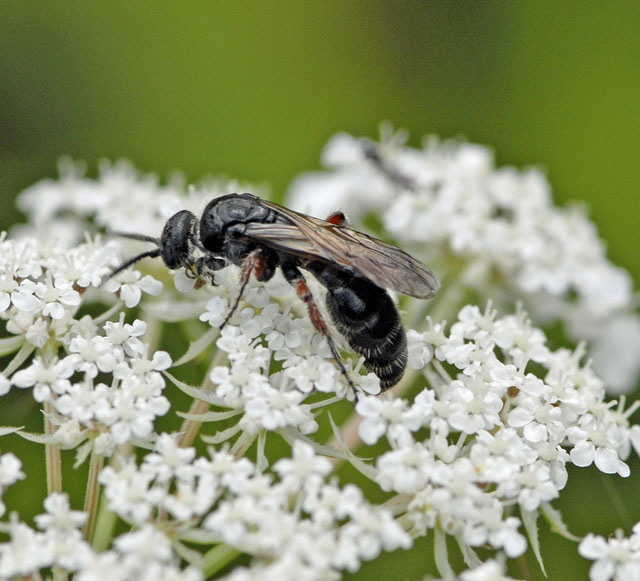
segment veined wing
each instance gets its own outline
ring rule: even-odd
[[[266,224],[251,222],[246,225],[245,236],[272,248],[307,258],[316,258],[342,267],[372,281],[380,286],[419,298],[431,298],[440,285],[437,278],[428,267],[407,253],[395,246],[352,229],[299,213],[274,203],[262,200],[262,202],[291,222]]]

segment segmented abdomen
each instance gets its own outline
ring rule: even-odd
[[[407,357],[407,346],[406,335],[398,311],[386,290],[364,279],[353,278],[343,286],[328,289],[326,300],[328,310],[338,330],[347,340],[354,351],[364,357],[366,368],[378,376],[383,390],[393,386],[400,380],[406,367]]]

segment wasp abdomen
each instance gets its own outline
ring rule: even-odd
[[[403,375],[407,360],[407,346],[406,335],[398,312],[389,294],[382,288],[364,279],[352,278],[347,285],[329,288],[326,297],[327,308],[338,330],[347,340],[354,351],[364,357],[366,368],[378,376],[383,390],[395,385]]]

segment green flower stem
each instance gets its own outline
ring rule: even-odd
[[[104,457],[93,452],[91,453],[84,505],[84,510],[88,516],[84,529],[85,538],[90,539],[93,537],[97,514],[100,495],[100,486],[98,480],[99,474],[104,464]]]
[[[60,449],[58,445],[47,443],[45,446],[46,470],[47,478],[47,486],[48,494],[55,492],[61,493],[63,489],[62,484],[62,473]],[[45,402],[45,420],[44,431],[47,436],[52,436],[58,428],[50,421],[50,416],[54,411],[53,406],[51,402]]]
[[[117,517],[115,513],[109,510],[108,504],[103,496],[101,497],[99,503],[91,542],[92,546],[96,552],[101,552],[108,549],[112,539]]]

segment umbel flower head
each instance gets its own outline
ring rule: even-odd
[[[537,536],[537,516],[542,515],[571,539],[552,503],[565,491],[571,466],[592,466],[606,474],[629,475],[628,456],[640,437],[629,417],[636,407],[606,399],[606,389],[626,390],[637,382],[639,326],[628,274],[609,263],[594,228],[581,210],[554,207],[544,177],[534,170],[495,169],[488,149],[469,144],[427,141],[422,149],[407,148],[399,135],[386,134],[380,144],[344,135],[332,139],[325,153],[326,171],[300,177],[289,191],[289,204],[319,218],[344,209],[357,229],[365,222],[380,225],[375,236],[391,239],[431,267],[443,281],[434,301],[395,296],[407,329],[408,369],[397,387],[380,395],[380,383],[333,328],[329,330],[354,389],[350,388],[326,338],[316,329],[296,291],[279,272],[265,284],[250,280],[229,323],[218,331],[238,297],[240,273],[233,265],[206,274],[182,268],[170,273],[160,260],[142,260],[110,277],[125,259],[145,250],[142,244],[110,234],[125,231],[157,239],[168,218],[184,208],[199,216],[210,199],[256,188],[235,182],[213,181],[186,188],[177,177],[165,185],[123,163],[102,165],[97,179],[86,178],[78,165],[63,161],[60,180],[42,181],[17,199],[28,220],[0,238],[1,394],[8,409],[19,391],[29,390],[44,419],[42,434],[5,426],[2,436],[16,432],[44,451],[49,489],[33,527],[8,504],[0,528],[0,578],[66,574],[80,580],[157,579],[336,579],[369,566],[384,552],[406,551],[428,564],[413,543],[423,536],[433,545],[434,567],[423,572],[447,579],[507,579],[518,574],[511,561],[528,554],[544,565]],[[616,561],[604,540],[591,534],[580,544],[580,554],[594,561],[594,580],[638,565],[640,551],[630,539],[627,559]],[[0,492],[30,483],[19,458],[9,451],[0,457]],[[65,483],[88,464],[85,505],[72,508]],[[577,345],[559,347],[548,340],[541,327],[560,324]],[[309,275],[306,280],[322,312],[324,288]],[[448,537],[456,540],[460,554],[448,554]]]

